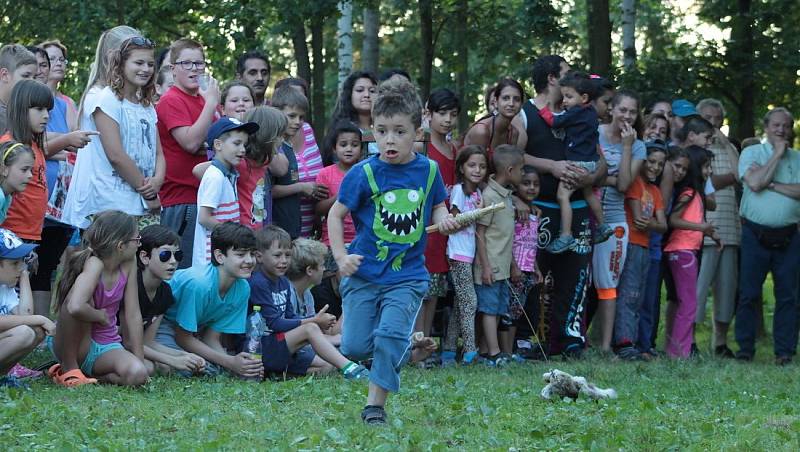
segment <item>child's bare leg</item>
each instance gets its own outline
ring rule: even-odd
[[[499,333],[500,344],[500,348],[502,352],[510,355],[513,351],[513,343],[516,332],[516,327],[510,325],[507,330],[501,331]]]
[[[107,382],[122,386],[139,386],[145,384],[149,377],[147,368],[144,363],[131,353],[121,348],[108,351],[99,356],[95,362],[92,370],[92,374],[101,381]]]
[[[595,194],[592,186],[587,186],[582,189],[583,196],[589,206],[590,209],[598,224],[604,223],[604,215],[601,203],[599,199]]]
[[[82,321],[71,315],[67,311],[66,305],[59,310],[56,332],[53,341],[53,346],[55,354],[61,366],[62,373],[75,369],[79,369],[83,358],[87,355],[89,347],[90,324]]]
[[[487,346],[487,350],[490,356],[494,356],[500,353],[497,330],[498,320],[498,316],[483,314],[482,317],[482,322],[484,337]]]
[[[306,371],[307,374],[311,374],[322,375],[330,373],[336,370],[334,366],[318,356],[315,356],[311,363]]]
[[[568,187],[568,185],[561,180],[558,185],[557,194],[557,200],[559,205],[561,218],[560,231],[560,237],[572,237],[572,224],[573,214],[570,202],[570,197],[575,190]]]
[[[318,356],[339,369],[341,369],[351,362],[341,354],[325,337],[319,327],[316,323],[307,323],[285,333],[286,344],[290,352],[293,353],[309,342]]]
[[[0,333],[0,375],[4,375],[20,360],[32,351],[41,340],[45,332],[38,333],[36,332],[42,328],[19,325]]]
[[[370,382],[369,385],[368,394],[367,405],[384,407],[388,396],[388,391],[372,382]]]
[[[341,344],[341,334],[329,335],[331,334],[325,334],[325,336],[324,336],[328,341],[330,343],[334,346],[340,346]]]
[[[613,329],[615,314],[616,298],[604,300],[598,300],[597,316],[601,330],[601,349],[604,351],[610,351],[613,333]]]
[[[414,331],[421,331],[427,338],[430,334],[435,314],[436,307],[438,302],[438,297],[428,297],[423,300],[423,304],[419,311],[415,324]]]

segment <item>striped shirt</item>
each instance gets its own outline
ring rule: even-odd
[[[235,186],[239,174],[226,168],[217,160],[213,160],[212,164],[204,174],[197,195],[198,212],[194,238],[192,267],[202,266],[211,261],[211,231],[200,224],[200,210],[204,207],[212,208],[212,217],[219,222],[240,222],[239,204]]]
[[[304,138],[302,150],[295,152],[298,168],[299,178],[299,182],[309,182],[314,183],[317,176],[323,167],[322,160],[312,127],[307,123],[303,123],[302,129]],[[312,231],[314,222],[314,200],[303,196],[300,202],[301,224],[301,237],[309,237]]]
[[[713,192],[717,208],[713,211],[706,211],[706,220],[715,226],[722,242],[726,246],[739,246],[741,235],[741,225],[734,186],[729,186],[723,189]],[[737,174],[738,170],[735,160],[738,160],[738,153],[736,149],[721,132],[717,131],[714,137],[714,142],[709,148],[715,157],[711,160],[713,175]],[[704,237],[704,246],[716,246],[715,242],[709,237]]]

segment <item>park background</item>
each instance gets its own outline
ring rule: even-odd
[[[613,78],[619,85],[639,91],[646,103],[659,98],[687,98],[695,102],[704,97],[720,98],[728,111],[725,129],[736,140],[759,134],[760,119],[770,106],[783,106],[800,113],[800,33],[795,29],[800,21],[800,4],[795,0],[556,0],[323,0],[305,1],[283,0],[110,0],[89,2],[80,0],[0,0],[0,42],[31,44],[58,37],[69,49],[68,73],[61,89],[77,100],[83,91],[100,32],[122,23],[139,29],[162,48],[173,40],[187,35],[203,42],[210,72],[221,81],[233,78],[236,57],[248,49],[261,49],[269,55],[273,67],[272,83],[287,75],[302,77],[311,84],[311,121],[318,134],[324,134],[337,96],[338,82],[353,69],[379,70],[396,67],[409,71],[425,99],[432,88],[449,87],[462,97],[466,107],[458,121],[461,132],[482,110],[482,92],[501,76],[512,76],[523,82],[531,96],[530,67],[536,56],[554,53],[563,55],[574,67]]]

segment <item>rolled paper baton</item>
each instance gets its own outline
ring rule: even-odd
[[[462,226],[465,226],[475,222],[481,217],[494,211],[501,210],[506,207],[506,203],[494,203],[492,205],[478,209],[469,212],[461,213],[455,216],[454,220]],[[438,224],[434,224],[426,227],[426,233],[438,232]]]

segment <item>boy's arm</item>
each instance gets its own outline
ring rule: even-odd
[[[18,285],[19,291],[19,303],[16,308],[16,314],[23,315],[33,315],[33,301],[31,285],[30,284],[29,271],[26,269],[21,272]]]
[[[39,315],[12,315],[14,314],[0,316],[0,332],[3,332],[15,327],[22,325],[26,325],[30,327],[40,327],[45,330],[46,334],[51,335],[55,334],[55,324],[46,317]]]
[[[648,230],[664,234],[667,230],[667,222],[664,210],[662,209],[657,209],[655,212],[654,217],[650,219],[650,222],[648,226]]]
[[[220,222],[213,217],[213,211],[219,204],[221,196],[222,184],[228,182],[222,178],[217,177],[218,172],[211,172],[207,171],[203,177],[197,194],[198,216],[198,223],[208,230],[213,230]]]
[[[327,220],[330,245],[333,256],[336,261],[342,276],[349,276],[355,273],[363,260],[363,256],[352,254],[348,254],[344,245],[343,228],[343,222],[345,217],[350,211],[346,206],[337,200],[335,201],[328,214]]]
[[[287,158],[282,150],[277,150],[273,156],[268,166],[270,174],[276,177],[281,177],[286,175],[288,171],[289,167],[289,163]]]
[[[273,198],[281,198],[290,196],[300,194],[310,197],[313,195],[315,184],[311,182],[298,182],[288,185],[274,185],[272,188],[272,192]]]
[[[203,335],[203,340],[201,340],[192,333],[176,325],[175,330],[175,339],[177,344],[186,351],[200,356],[208,361],[229,369],[233,369],[235,365],[233,361],[234,357],[227,354],[222,346],[220,342],[220,333]],[[209,329],[210,332],[215,332]]]
[[[485,235],[487,227],[488,226],[478,223],[476,227],[476,249],[478,258],[482,272],[482,283],[488,285],[494,282],[493,274],[491,270],[491,266],[489,262],[488,257],[485,240]]]
[[[213,208],[204,206],[200,206],[198,210],[198,222],[205,228],[209,230],[213,230],[220,222],[213,217]]]
[[[129,350],[141,360],[144,360],[142,319],[138,297],[137,268],[134,261],[135,257],[125,265],[128,281],[125,287],[124,298],[124,321],[126,325],[125,329],[127,333],[123,339],[125,347]]]
[[[193,176],[200,180],[202,180],[202,178],[206,171],[211,165],[211,161],[200,163],[193,167],[192,172]]]
[[[432,224],[436,224],[438,227],[438,232],[444,235],[448,235],[457,231],[462,228],[455,220],[452,214],[448,210],[446,204],[443,202],[433,207],[432,218]]]
[[[176,127],[170,130],[171,134],[185,152],[195,155],[204,153],[206,149],[204,145],[208,131],[213,121],[217,106],[219,103],[219,89],[216,81],[212,77],[209,81],[208,89],[204,91],[200,90],[200,95],[204,98],[205,102],[204,106],[199,116],[191,126]]]

